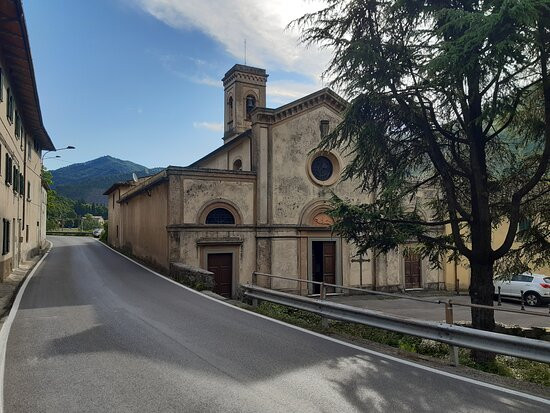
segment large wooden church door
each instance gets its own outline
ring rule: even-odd
[[[336,284],[336,241],[312,241],[312,275],[313,281],[324,282],[330,284]],[[319,285],[314,285],[313,292],[317,295],[320,291]],[[334,287],[327,287],[327,292],[334,292]]]

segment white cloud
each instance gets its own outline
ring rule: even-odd
[[[182,29],[198,29],[224,46],[226,51],[241,63],[244,56],[244,40],[247,39],[247,64],[264,67],[269,70],[277,69],[301,73],[317,81],[329,61],[330,51],[316,47],[308,48],[299,44],[298,38],[299,34],[295,29],[286,29],[288,23],[308,12],[319,10],[324,6],[322,0],[279,0],[270,2],[254,0],[134,0],[143,10],[172,27]]]
[[[202,129],[206,129],[212,131],[218,132],[222,132],[223,130],[223,123],[207,122],[194,122],[193,125],[194,128]]]

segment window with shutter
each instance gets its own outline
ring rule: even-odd
[[[10,221],[6,219],[3,219],[2,232],[3,235],[2,240],[2,255],[6,255],[10,250]]]
[[[21,129],[20,131],[21,125],[20,118],[18,113],[16,109],[15,114],[15,134],[16,138],[20,138],[21,136]]]

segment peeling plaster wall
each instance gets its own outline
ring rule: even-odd
[[[215,200],[221,201],[225,200],[229,201],[236,206],[241,216],[243,224],[254,224],[253,205],[254,183],[249,181],[210,180],[202,179],[183,178],[183,194],[185,206],[182,223],[188,224],[193,223],[197,223],[198,216],[206,205]]]
[[[174,262],[178,261],[188,265],[206,269],[205,252],[225,252],[224,248],[232,252],[237,250],[237,270],[240,284],[250,282],[252,273],[255,269],[255,258],[256,254],[255,235],[253,231],[231,230],[227,229],[225,230],[218,228],[209,230],[206,228],[202,229],[185,229],[170,232],[171,255],[170,260]],[[225,246],[223,244],[231,240],[233,242]]]
[[[274,224],[299,224],[300,215],[305,205],[315,200],[330,199],[332,190],[339,195],[354,201],[368,202],[368,194],[356,191],[357,182],[346,181],[340,182],[332,186],[319,186],[310,179],[308,172],[308,161],[311,156],[310,152],[317,147],[321,139],[320,126],[321,120],[329,120],[332,129],[341,121],[338,115],[329,108],[323,105],[309,111],[304,115],[295,117],[274,125],[272,129],[272,159],[271,176],[273,188],[272,203],[272,215]],[[346,160],[339,154],[342,160],[341,168],[345,168]]]
[[[256,243],[255,232],[252,227],[254,223],[254,177],[245,178],[235,177],[202,177],[179,175],[170,175],[170,211],[169,220],[170,224],[182,227],[171,228],[169,232],[169,249],[170,261],[182,263],[206,269],[207,265],[206,257],[208,253],[223,252],[230,252],[237,255],[235,264],[238,280],[235,284],[250,282],[252,272],[256,270]],[[230,205],[237,209],[244,225],[249,225],[249,228],[214,226],[204,226],[199,220],[202,210],[214,201],[219,202],[227,201]]]

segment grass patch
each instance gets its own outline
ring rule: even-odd
[[[257,307],[251,307],[252,310],[266,316],[321,333],[337,335],[352,339],[358,338],[386,345],[406,351],[445,360],[449,360],[449,345],[439,342],[389,331],[354,323],[329,320],[328,327],[324,328],[321,323],[322,318],[316,314],[264,301]],[[462,365],[486,372],[546,386],[550,386],[550,365],[518,358],[498,355],[493,363],[479,364],[472,360],[469,349],[459,348],[459,360]]]

